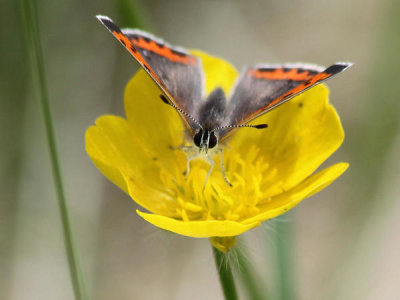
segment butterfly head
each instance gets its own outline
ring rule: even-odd
[[[194,144],[202,150],[203,148],[207,153],[208,149],[214,148],[218,143],[218,139],[214,131],[212,130],[205,130],[202,128],[196,132],[193,138]]]

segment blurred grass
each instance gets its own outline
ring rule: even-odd
[[[59,208],[63,232],[66,253],[68,260],[71,280],[76,300],[83,300],[87,299],[83,276],[79,264],[79,257],[76,248],[69,214],[65,194],[63,182],[61,176],[61,169],[56,142],[51,111],[46,79],[43,56],[41,46],[40,33],[35,3],[29,0],[20,0],[21,17],[25,33],[25,42],[26,50],[29,55],[29,60],[34,84],[38,92],[44,119],[45,126],[53,177]]]
[[[352,176],[351,181],[357,186],[349,185],[348,197],[359,199],[353,202],[353,207],[347,208],[356,210],[360,216],[359,222],[367,222],[366,214],[374,213],[373,210],[377,189],[382,182],[384,163],[392,147],[396,137],[399,133],[400,123],[399,113],[400,109],[399,92],[393,80],[400,78],[400,20],[399,16],[400,8],[400,1],[392,0],[387,7],[381,21],[382,25],[379,30],[378,42],[379,46],[375,48],[375,53],[368,77],[360,96],[363,100],[361,119],[352,130],[358,133],[353,136],[352,140],[347,141],[347,151],[350,155],[352,164],[351,169]]]
[[[17,1],[2,1],[1,10],[6,13],[1,13],[0,24],[0,41],[0,87],[0,138],[1,142],[0,153],[0,188],[1,192],[0,203],[0,299],[10,299],[10,290],[12,283],[12,271],[17,258],[15,256],[16,218],[18,207],[17,195],[19,191],[18,183],[23,175],[21,171],[24,134],[24,125],[27,96],[29,71],[26,57],[23,51],[23,33],[21,25]]]
[[[243,239],[238,238],[238,242],[237,246],[233,250],[237,256],[238,265],[235,274],[238,277],[245,294],[246,294],[248,299],[255,300],[264,300],[271,299],[269,293],[268,287],[268,283],[264,279],[259,277],[257,270],[252,262],[253,260],[249,255],[246,250]]]
[[[146,5],[144,1],[138,0],[131,0],[133,1],[125,0],[116,0],[115,3],[118,20],[123,28],[126,27],[131,28],[135,28],[144,29],[149,31],[153,31],[154,27]]]
[[[395,205],[397,198],[387,202],[379,197],[379,191],[387,177],[384,172],[388,162],[389,155],[400,132],[400,104],[397,86],[395,82],[400,76],[400,20],[399,16],[400,8],[400,1],[392,0],[387,2],[387,4],[381,17],[380,27],[378,33],[378,45],[375,49],[374,57],[367,80],[361,93],[361,98],[363,98],[362,117],[352,131],[357,132],[347,144],[347,151],[351,160],[351,176],[347,191],[348,206],[344,209],[353,212],[354,217],[344,220],[341,226],[343,231],[352,229],[351,241],[347,250],[347,255],[342,267],[337,275],[338,290],[333,293],[331,299],[339,299],[334,295],[339,294],[341,299],[351,299],[359,291],[355,281],[367,275],[361,266],[369,263],[363,260],[361,253],[367,253],[371,249],[365,249],[366,242],[371,232],[371,222],[374,223]],[[349,201],[354,198],[357,201]],[[371,245],[372,249],[376,245]]]

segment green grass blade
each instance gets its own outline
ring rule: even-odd
[[[30,65],[33,76],[34,84],[40,95],[40,102],[43,112],[46,134],[51,162],[55,188],[57,195],[61,218],[65,245],[70,270],[70,274],[76,300],[83,300],[87,299],[84,287],[83,278],[79,269],[78,262],[78,257],[74,247],[74,243],[68,210],[66,203],[65,195],[62,181],[59,161],[58,157],[51,113],[47,88],[41,44],[39,31],[35,7],[35,1],[25,0],[20,0],[21,8],[22,20],[25,32],[26,50],[28,53]]]

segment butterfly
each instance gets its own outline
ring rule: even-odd
[[[250,121],[273,109],[312,87],[350,67],[351,63],[338,62],[326,68],[309,64],[295,64],[269,65],[263,64],[246,67],[242,72],[229,99],[222,89],[217,86],[204,100],[202,94],[204,84],[201,61],[184,48],[172,46],[160,39],[146,32],[136,29],[121,29],[109,18],[98,14],[98,19],[123,45],[141,65],[159,87],[161,100],[178,111],[186,125],[193,139],[193,143],[207,155],[208,150],[217,146],[219,142],[228,137],[236,128],[249,127],[260,129],[266,128],[268,124],[248,125]],[[215,163],[208,157],[212,166],[207,176],[207,179]],[[223,165],[221,165],[225,181],[230,185],[225,176]]]

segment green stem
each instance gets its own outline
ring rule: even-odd
[[[49,150],[50,157],[55,188],[57,195],[62,224],[65,245],[70,271],[70,275],[76,300],[83,300],[87,298],[84,289],[83,279],[78,264],[78,257],[75,250],[72,231],[65,197],[56,145],[55,137],[47,88],[40,37],[37,18],[36,14],[35,1],[25,0],[20,0],[21,5],[22,19],[25,30],[26,49],[28,53],[31,68],[36,87],[40,94],[40,98]]]
[[[224,259],[225,258],[225,254],[221,252],[214,247],[212,247],[216,266],[219,276],[220,281],[223,291],[226,300],[237,300],[238,298],[234,281],[231,268],[229,261]]]
[[[277,287],[280,300],[291,300],[296,299],[293,278],[293,256],[292,233],[292,226],[290,222],[279,222],[277,225],[275,234],[276,252],[276,270],[275,275],[277,279],[278,286]],[[291,215],[291,213],[287,213],[286,216]]]

